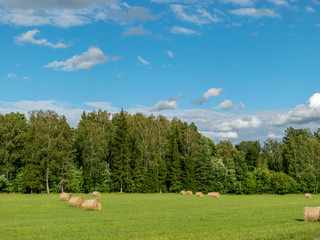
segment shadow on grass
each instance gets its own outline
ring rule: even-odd
[[[299,219],[295,219],[296,221],[303,222],[305,220],[300,218]]]

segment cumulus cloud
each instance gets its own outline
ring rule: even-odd
[[[209,98],[213,97],[217,97],[221,95],[223,89],[221,88],[212,88],[210,89],[204,93],[203,97],[201,99],[197,100],[193,100],[192,103],[192,104],[201,105],[202,105],[202,104],[207,102]]]
[[[252,8],[238,8],[240,9],[231,10],[230,12],[235,15],[239,16],[257,18],[268,17],[273,18],[280,17],[280,15],[273,10],[265,8],[260,9]]]
[[[147,30],[143,29],[143,26],[141,25],[137,27],[132,27],[130,28],[126,31],[122,33],[122,36],[127,37],[125,36],[134,35],[150,35],[151,33]]]
[[[140,56],[137,56],[137,60],[144,65],[150,65],[150,62],[147,61]]]
[[[109,57],[105,55],[104,54],[101,50],[101,49],[94,47],[90,47],[87,52],[85,52],[81,55],[76,55],[72,57],[65,61],[56,61],[52,62],[45,66],[43,67],[46,68],[52,68],[56,70],[67,71],[74,71],[82,69],[87,70],[91,69],[92,67],[96,65],[101,64],[107,61],[116,61],[120,59],[120,57]]]
[[[275,119],[273,123],[277,125],[294,124],[303,124],[320,120],[320,93],[314,93],[310,98],[306,104],[299,105],[293,109],[283,114],[278,114]]]
[[[254,5],[254,2],[251,0],[220,0],[220,2],[227,4],[227,3],[231,3],[235,5],[246,6],[250,6]]]
[[[170,32],[174,34],[178,34],[191,35],[197,35],[198,33],[196,31],[186,28],[179,26],[175,26],[171,28]]]
[[[237,119],[227,120],[217,125],[217,128],[223,131],[232,131],[241,129],[254,128],[258,127],[260,126],[262,122],[257,116],[254,116],[250,118],[252,119],[243,119],[239,118]]]
[[[177,102],[173,100],[171,101],[163,100],[165,101],[161,101],[152,106],[151,111],[158,111],[169,110],[173,110],[177,109]]]
[[[219,109],[228,110],[237,109],[238,107],[237,105],[233,104],[231,100],[225,100],[216,107],[215,108],[215,109]]]
[[[223,21],[223,19],[219,17],[215,14],[212,14],[206,11],[205,9],[201,8],[197,8],[194,13],[187,12],[188,8],[187,6],[183,5],[176,4],[172,4],[171,6],[170,4],[171,10],[175,13],[176,17],[182,21],[193,23],[199,25],[206,24],[214,22],[214,23]],[[190,9],[194,9],[193,7]]]
[[[238,138],[238,134],[235,132],[218,132],[202,131],[204,132],[199,132],[203,135],[214,140],[219,139],[219,140],[224,139],[234,139]]]
[[[240,102],[238,105],[234,104],[233,104],[231,100],[225,100],[216,107],[213,109],[218,109],[229,110],[241,108],[241,109],[245,109],[245,105],[244,104]]]
[[[55,44],[50,42],[46,39],[45,38],[39,39],[35,39],[34,37],[39,31],[38,29],[34,29],[15,37],[16,42],[19,44],[25,43],[29,43],[38,45],[42,45],[47,46],[53,48],[65,48],[69,47],[69,46],[63,43],[59,42]]]

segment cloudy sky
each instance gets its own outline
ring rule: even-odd
[[[34,0],[0,0],[0,114],[15,111],[26,113],[32,110],[50,109],[66,116],[70,124],[75,127],[83,110],[102,109],[114,113],[123,108],[130,113],[142,112],[146,115],[164,115],[170,119],[175,116],[187,122],[195,122],[200,132],[217,142],[228,139],[235,143],[245,140],[259,140],[263,142],[266,138],[281,139],[287,127],[318,129],[320,120],[320,0],[153,0],[135,1],[105,0],[52,0],[48,1]]]

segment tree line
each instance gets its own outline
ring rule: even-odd
[[[282,141],[268,139],[261,147],[260,141],[243,141],[235,146],[229,141],[221,141],[217,143],[199,133],[194,123],[189,124],[176,118],[170,121],[163,116],[145,116],[139,112],[133,115],[123,111],[112,115],[106,111],[100,110],[89,112],[84,111],[76,129],[71,128],[63,115],[50,111],[31,111],[28,118],[21,113],[0,114],[0,192],[45,193],[58,192],[91,192],[95,190],[103,192],[132,192],[145,193],[178,192],[182,190],[189,190],[206,192],[213,191],[224,193],[245,194],[274,193],[278,194],[311,192],[317,194],[320,184],[320,129],[313,133],[308,129],[295,129],[291,127],[286,130]]]

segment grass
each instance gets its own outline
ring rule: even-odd
[[[320,238],[320,222],[303,222],[303,207],[308,206],[320,206],[320,195],[314,195],[312,199],[307,199],[302,195],[251,195],[247,196],[223,195],[219,199],[206,197],[199,198],[194,195],[190,196],[184,196],[176,194],[102,194],[100,198],[102,205],[102,211],[85,211],[81,208],[68,207],[68,202],[59,200],[59,194],[44,195],[0,194],[0,239],[147,239],[309,239]],[[86,200],[93,197],[83,194],[74,194],[78,196],[83,196]]]

